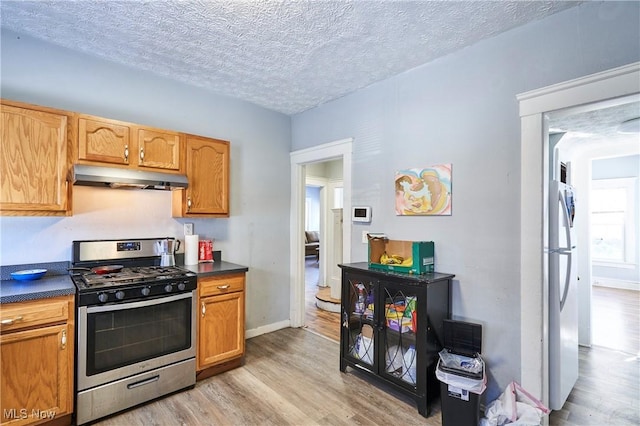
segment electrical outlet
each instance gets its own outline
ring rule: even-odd
[[[194,229],[194,224],[192,223],[185,223],[184,226],[184,235],[193,235]]]
[[[363,230],[362,233],[362,242],[363,244],[367,244],[368,242],[368,231]]]

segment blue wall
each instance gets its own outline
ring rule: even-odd
[[[352,203],[371,206],[376,213],[368,231],[385,233],[394,240],[434,240],[436,253],[436,270],[456,274],[453,289],[453,312],[455,318],[483,324],[483,348],[489,372],[488,401],[494,399],[511,380],[520,380],[520,305],[520,144],[521,136],[517,94],[634,62],[640,60],[640,2],[587,2],[579,6],[497,36],[293,117],[292,121],[293,149],[297,150],[350,137],[354,137]],[[394,212],[394,174],[396,170],[440,164],[452,163],[452,216],[416,217],[396,216]],[[358,242],[359,235],[353,234],[351,243],[353,261],[366,261],[366,247]]]
[[[610,158],[593,160],[592,165],[592,179],[596,180],[601,179],[605,179],[633,177],[637,178],[640,174],[640,155],[632,155],[628,156]],[[638,142],[640,145],[640,135]]]

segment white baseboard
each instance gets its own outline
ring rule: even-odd
[[[270,324],[256,328],[245,331],[245,338],[248,339],[279,330],[285,328],[287,328],[291,326],[290,320],[286,320],[279,322]]]
[[[593,277],[592,281],[592,285],[597,286],[605,287],[622,289],[640,291],[640,283],[638,282],[608,278],[598,277]]]

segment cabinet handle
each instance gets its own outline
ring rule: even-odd
[[[225,290],[231,287],[230,286],[229,284],[228,284],[224,284],[226,285],[220,285],[216,287],[221,290]]]
[[[191,197],[187,198],[187,206],[188,210],[191,208],[192,204],[191,198],[189,198]]]
[[[124,153],[124,157],[125,161],[128,161],[129,153],[129,149],[128,145],[125,145]]]
[[[144,150],[142,147],[140,150],[140,160],[144,160]]]
[[[62,350],[66,349],[67,337],[66,329],[62,331],[61,344],[61,348]]]
[[[0,322],[1,325],[12,325],[16,322],[22,321],[23,320],[23,316],[18,316],[14,318],[5,319]]]
[[[201,309],[202,317],[204,317],[206,312],[206,306],[204,302],[201,302]]]

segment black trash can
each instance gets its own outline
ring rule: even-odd
[[[480,405],[486,382],[484,367],[484,362],[481,357],[482,326],[478,324],[451,320],[444,320],[444,345],[445,349],[441,352],[436,369],[436,375],[440,382],[442,426],[478,426],[480,418]]]

